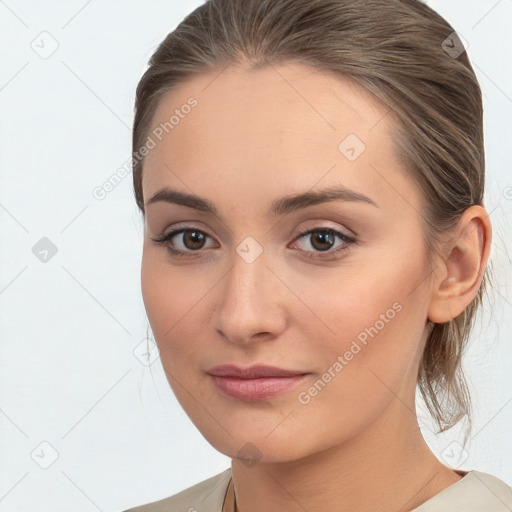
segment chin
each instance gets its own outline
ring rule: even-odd
[[[283,420],[272,421],[272,429],[263,424],[259,426],[253,421],[233,421],[229,420],[226,422],[228,433],[210,418],[205,419],[204,415],[198,422],[191,418],[197,428],[210,445],[221,453],[233,459],[238,459],[249,467],[256,463],[287,463],[299,460],[329,448],[339,440],[332,440],[327,436],[321,434],[321,425],[307,427],[305,431],[300,431],[300,424],[292,419],[285,429],[284,421],[280,428],[275,428]]]
[[[257,463],[263,463],[267,464],[278,463],[289,463],[303,458],[316,451],[313,449],[308,451],[307,447],[288,438],[287,442],[280,440],[277,442],[272,442],[255,436],[252,440],[246,435],[243,440],[233,440],[227,443],[212,444],[218,451],[231,458],[239,461],[249,467]]]

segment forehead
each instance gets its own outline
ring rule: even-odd
[[[394,149],[394,116],[392,111],[372,94],[351,79],[335,73],[299,64],[289,63],[264,67],[254,70],[233,66],[198,75],[180,84],[161,98],[150,128],[150,134],[159,133],[160,140],[153,135],[156,145],[145,159],[143,179],[144,197],[167,184],[185,185],[206,195],[209,187],[222,180],[244,181],[249,185],[265,186],[266,191],[280,195],[286,187],[310,188],[327,173],[331,182],[334,176],[337,183],[357,188],[365,177],[377,190],[384,187],[382,180],[370,166],[389,166],[395,171],[399,168]],[[335,166],[335,174],[327,172]]]
[[[198,75],[179,84],[161,98],[152,121],[151,130],[166,124],[174,113],[178,113],[193,98],[197,103],[188,116],[196,120],[194,130],[203,127],[202,135],[212,135],[210,123],[202,122],[214,119],[229,135],[259,132],[291,131],[295,133],[316,131],[325,132],[343,131],[349,125],[362,137],[379,124],[380,132],[387,131],[392,120],[391,110],[371,93],[358,84],[351,78],[334,72],[294,63],[278,65],[271,65],[256,69],[230,66]],[[176,140],[181,134],[186,135],[186,128],[175,126],[171,129]],[[180,115],[180,124],[183,119]]]

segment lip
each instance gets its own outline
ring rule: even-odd
[[[235,399],[246,401],[259,401],[266,400],[293,387],[305,378],[309,372],[284,369],[272,366],[260,365],[256,365],[246,368],[242,368],[235,365],[227,364],[214,367],[207,371],[211,378],[214,384],[221,393]]]

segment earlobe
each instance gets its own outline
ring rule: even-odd
[[[439,258],[439,270],[432,281],[432,293],[428,311],[428,319],[435,323],[446,323],[461,314],[477,294],[480,287],[490,251],[492,230],[488,214],[482,206],[476,205],[466,210],[462,216],[451,238],[443,243],[442,252],[445,256]]]

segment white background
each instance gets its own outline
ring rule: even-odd
[[[229,467],[229,459],[215,451],[201,436],[175,401],[158,360],[145,367],[133,353],[146,337],[147,323],[140,290],[140,267],[142,244],[142,218],[134,203],[131,173],[103,200],[96,200],[91,192],[125,164],[131,153],[131,128],[135,87],[153,50],[199,1],[153,0],[149,2],[98,0],[27,2],[8,0],[0,3],[0,32],[3,41],[0,56],[0,249],[0,511],[116,511],[163,498]],[[433,424],[421,428],[432,450],[449,466],[490,472],[512,485],[512,369],[510,267],[512,196],[512,85],[511,0],[432,0],[427,3],[442,13],[469,44],[468,51],[484,93],[487,176],[486,202],[494,225],[493,262],[496,281],[485,304],[488,313],[476,326],[464,364],[474,403],[474,431],[466,453],[457,453],[460,428],[435,437]],[[31,250],[45,236],[56,246],[57,253],[44,264]],[[44,36],[46,49],[58,43],[56,51],[44,60],[34,49]]]

